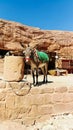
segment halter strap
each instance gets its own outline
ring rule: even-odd
[[[31,58],[27,56],[25,59],[26,61],[27,62],[31,60]]]
[[[34,50],[34,57],[35,61],[39,62],[39,57],[37,51],[38,50],[34,48],[33,52]]]
[[[37,51],[34,47],[34,57],[35,55],[38,59],[39,58],[37,52]]]

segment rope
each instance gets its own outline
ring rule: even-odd
[[[31,88],[31,83],[27,82],[26,83],[24,82],[20,88],[16,91],[15,92],[15,88],[14,90],[11,84],[9,83],[11,82],[8,82],[10,87],[14,93],[18,96],[23,96],[29,93],[29,92]],[[21,91],[25,86],[26,85],[27,86],[28,84],[29,88],[28,93],[24,94],[25,92],[25,90],[23,94],[22,95]]]

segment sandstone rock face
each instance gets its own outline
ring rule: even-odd
[[[24,61],[23,57],[17,56],[5,56],[4,63],[4,80],[9,81],[19,81],[23,79],[24,73]]]
[[[38,28],[35,28],[28,26],[23,25],[19,23],[13,22],[8,21],[4,20],[1,19],[0,22],[0,49],[7,50],[24,50],[26,48],[26,44],[30,43],[31,46],[34,46],[40,50],[43,50],[49,52],[57,52],[60,54],[58,55],[65,56],[69,56],[71,59],[73,56],[73,32],[57,31],[42,30]]]

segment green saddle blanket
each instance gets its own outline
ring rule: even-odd
[[[39,51],[37,49],[37,53],[40,61],[41,60],[42,62],[46,62],[49,61],[49,57],[45,52]]]

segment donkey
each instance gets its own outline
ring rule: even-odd
[[[44,52],[36,50],[38,49],[33,48],[33,49],[28,45],[29,46],[25,48],[27,49],[23,52],[25,55],[25,62],[29,64],[31,67],[33,79],[33,85],[36,85],[34,86],[38,85],[38,69],[40,68],[42,71],[44,76],[43,81],[43,83],[47,83],[48,79],[47,81],[47,76],[48,68],[49,58],[47,54]]]

